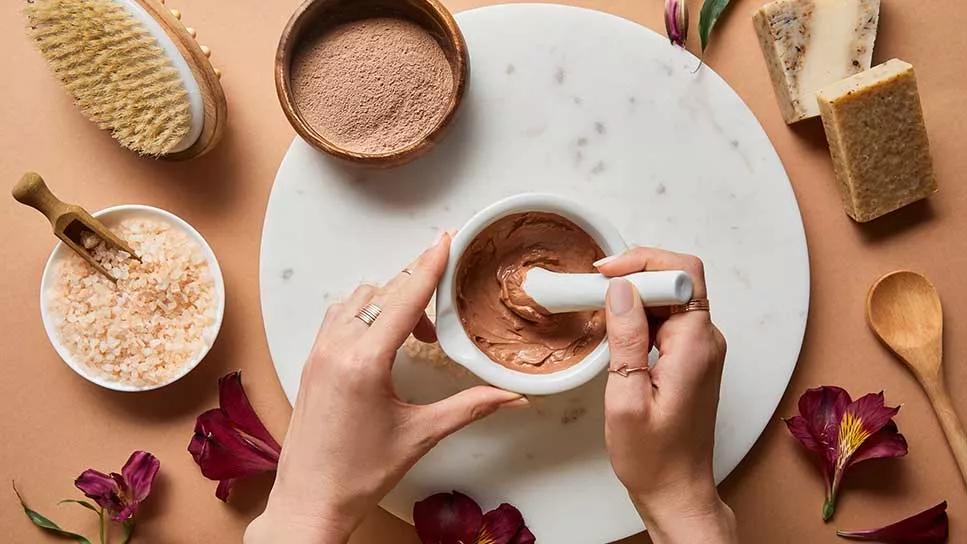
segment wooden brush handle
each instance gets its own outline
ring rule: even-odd
[[[58,199],[49,189],[40,175],[34,172],[27,172],[12,189],[12,195],[16,200],[41,212],[48,218],[52,225],[56,224],[57,218],[68,211],[68,205]]]
[[[965,485],[967,485],[967,435],[951,401],[947,388],[941,379],[923,380],[923,385],[940,423],[958,466]]]

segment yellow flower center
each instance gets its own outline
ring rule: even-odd
[[[837,463],[841,468],[871,434],[864,428],[862,420],[851,413],[848,412],[844,414],[839,431],[838,456]]]
[[[490,534],[484,529],[480,534],[477,539],[476,544],[495,544],[496,542]]]

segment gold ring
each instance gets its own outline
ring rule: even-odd
[[[672,306],[670,308],[670,313],[673,314],[683,313],[693,311],[710,311],[710,304],[708,298],[704,299],[694,299],[685,304]]]
[[[355,316],[356,318],[360,320],[368,326],[371,326],[379,316],[382,310],[377,304],[369,303],[358,311]]]
[[[623,377],[627,377],[631,374],[635,372],[650,372],[650,368],[646,365],[641,367],[630,367],[627,365],[623,365],[616,369],[609,369],[608,372],[618,374]]]

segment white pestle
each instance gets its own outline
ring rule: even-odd
[[[535,267],[529,271],[522,286],[525,292],[541,306],[552,313],[560,313],[598,309],[603,308],[610,278],[598,273],[558,273]],[[685,304],[692,298],[693,286],[690,277],[683,271],[655,271],[634,273],[623,277],[635,286],[645,305],[649,307]]]

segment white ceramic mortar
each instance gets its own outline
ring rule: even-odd
[[[143,205],[118,205],[91,214],[110,227],[125,219],[132,218],[151,219],[167,223],[182,231],[198,246],[208,263],[210,276],[214,280],[216,304],[214,321],[204,333],[205,347],[176,374],[168,382],[147,386],[136,386],[109,380],[89,369],[85,363],[75,360],[60,340],[53,316],[49,314],[48,308],[49,300],[48,294],[55,282],[56,264],[72,252],[63,242],[58,242],[47,261],[42,277],[40,292],[40,302],[41,314],[45,330],[51,343],[58,354],[67,365],[78,374],[93,383],[111,390],[128,392],[153,390],[175,382],[195,368],[207,354],[216,338],[223,320],[225,304],[225,290],[223,278],[218,262],[213,251],[202,235],[189,224],[174,214],[161,209]]]
[[[507,390],[530,395],[546,395],[558,393],[578,387],[589,381],[606,368],[611,359],[606,339],[581,361],[561,371],[545,374],[529,374],[513,370],[493,361],[476,346],[466,333],[458,314],[454,279],[457,266],[464,252],[476,236],[487,227],[503,217],[524,212],[544,212],[557,214],[571,221],[592,237],[606,256],[624,252],[628,247],[618,231],[606,219],[571,200],[551,194],[535,193],[524,193],[505,198],[476,213],[453,237],[448,265],[437,290],[436,317],[437,334],[442,348],[449,357],[488,383]]]

